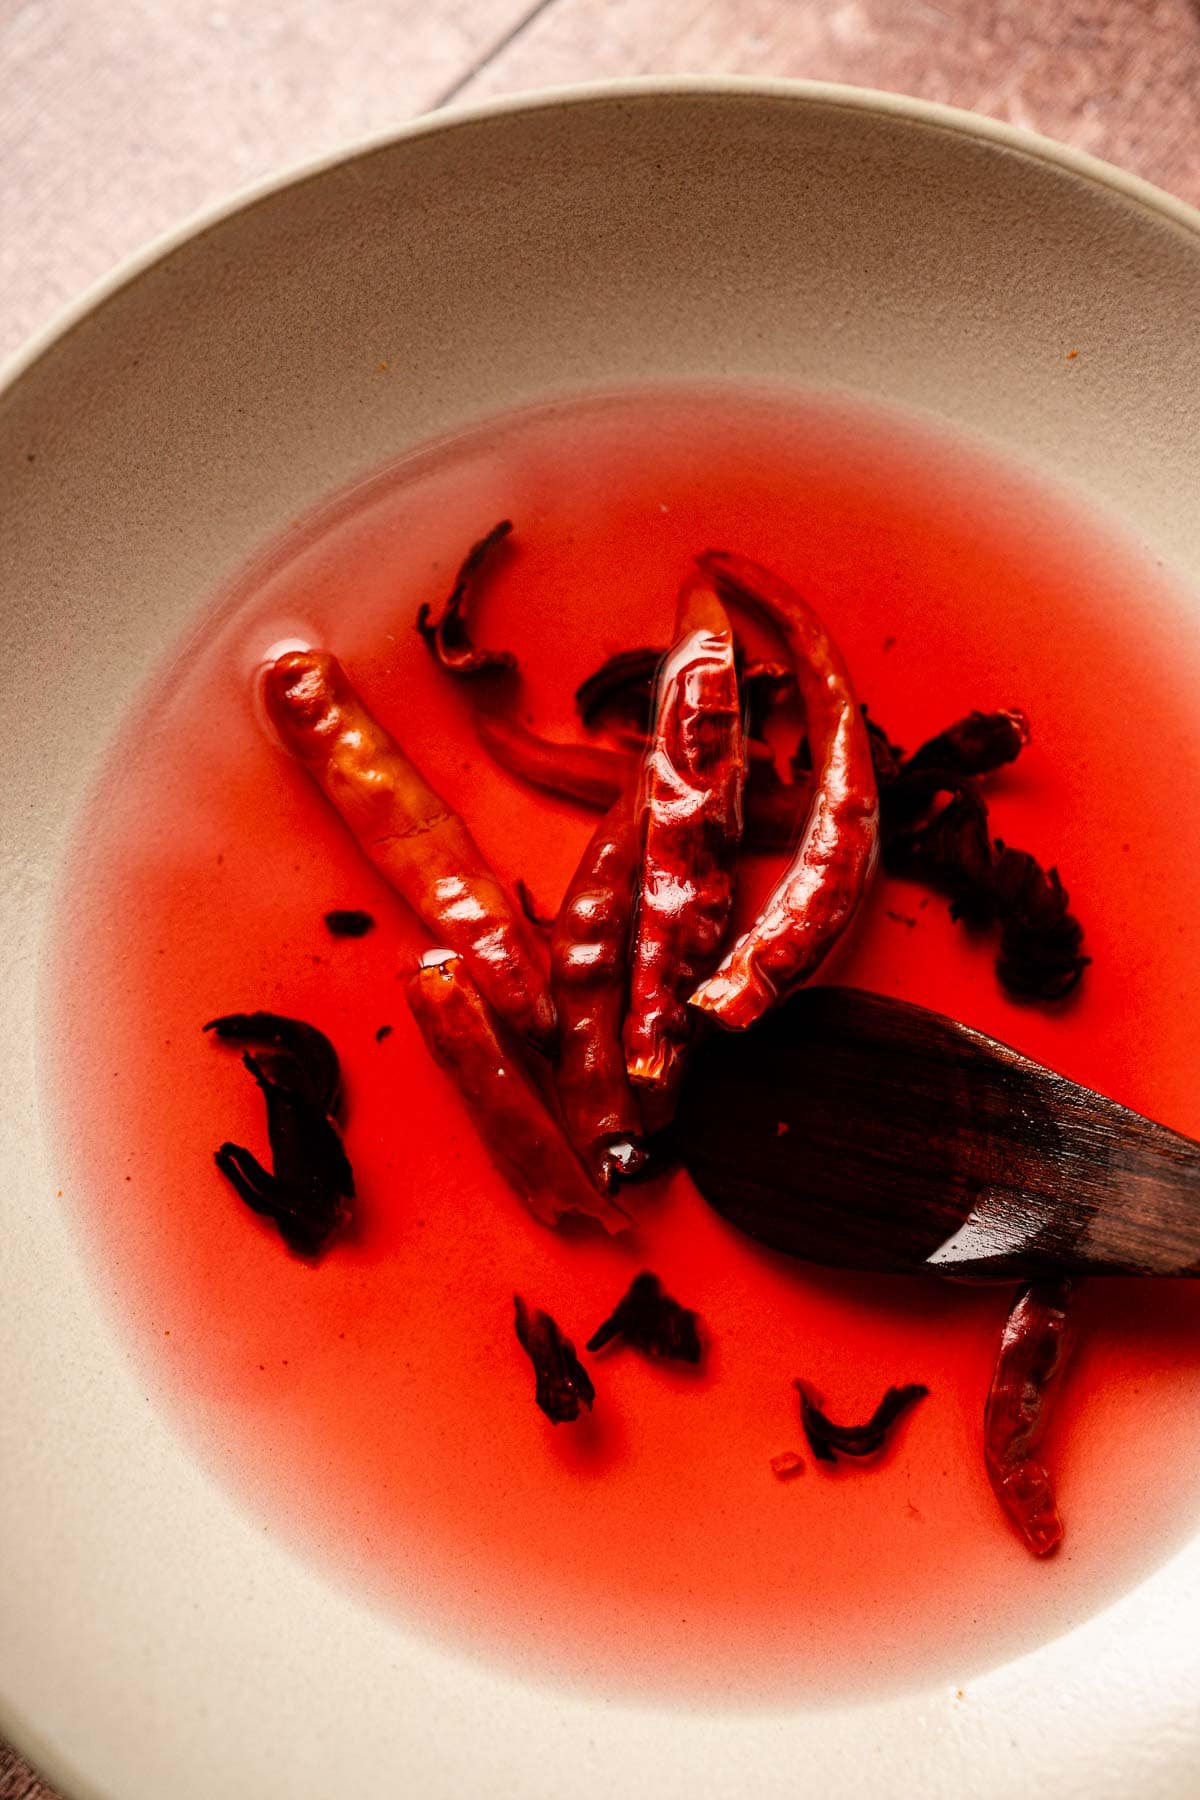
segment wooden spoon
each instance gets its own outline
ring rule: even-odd
[[[727,1219],[766,1245],[809,1260],[863,1270],[934,1274],[959,1280],[1004,1280],[1068,1274],[1200,1275],[1200,1145],[1044,1068],[980,1033],[922,1008],[847,988],[809,988],[745,1035],[714,1032],[696,1044],[678,1118],[682,1159],[703,1195]]]

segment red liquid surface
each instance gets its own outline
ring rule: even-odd
[[[921,890],[881,879],[836,977],[950,1012],[1179,1129],[1200,1135],[1200,865],[1187,821],[1200,785],[1199,637],[1180,600],[1099,523],[1002,464],[882,414],[797,397],[675,394],[574,403],[498,422],[389,471],[280,543],[146,690],[89,805],[61,910],[50,1042],[66,1190],[145,1371],[193,1447],[273,1532],[420,1628],[541,1676],[645,1695],[799,1704],[968,1677],[1081,1621],[1161,1562],[1194,1531],[1200,1493],[1200,1307],[1189,1285],[1092,1284],[1079,1301],[1080,1343],[1048,1443],[1068,1537],[1050,1564],[1035,1564],[1000,1517],[982,1469],[980,1416],[1008,1294],[823,1272],[762,1251],[709,1212],[684,1178],[630,1195],[640,1219],[633,1243],[565,1240],[533,1223],[494,1173],[450,1085],[426,1058],[399,985],[423,939],[305,779],[259,728],[250,675],[269,647],[288,637],[328,644],[507,877],[525,876],[543,910],[557,904],[592,822],[494,770],[474,739],[464,694],[437,676],[412,627],[419,601],[440,598],[467,543],[504,514],[516,520],[515,548],[488,593],[481,636],[519,652],[537,725],[570,736],[572,687],[611,650],[664,639],[689,554],[711,544],[742,550],[795,577],[823,610],[875,715],[908,747],[973,706],[1021,705],[1034,722],[1031,749],[992,786],[993,829],[1062,868],[1096,963],[1063,1009],[1018,1008],[996,986],[990,946],[970,941]],[[235,1056],[200,1033],[212,1015],[263,1006],[313,1020],[342,1053],[359,1198],[356,1225],[315,1270],[288,1256],[274,1230],[237,1201],[210,1160],[222,1138],[265,1149],[261,1101]],[[551,1311],[580,1346],[641,1266],[704,1316],[710,1344],[700,1373],[673,1373],[620,1349],[590,1361],[599,1396],[591,1419],[555,1430],[533,1406],[531,1370],[511,1330],[513,1289]],[[824,1469],[806,1453],[792,1377],[815,1382],[834,1418],[857,1419],[892,1382],[923,1381],[931,1391],[876,1467]],[[333,940],[321,920],[331,907],[366,907],[379,924],[364,940]],[[805,1471],[779,1481],[771,1457],[801,1450]]]

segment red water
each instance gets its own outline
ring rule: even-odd
[[[1035,724],[1032,748],[992,789],[995,830],[1061,865],[1096,958],[1078,998],[1060,1011],[1016,1007],[1000,993],[990,959],[916,889],[881,881],[837,977],[941,1008],[1183,1130],[1200,1134],[1200,866],[1192,824],[1200,777],[1197,628],[1151,569],[1095,519],[982,454],[877,413],[794,397],[676,394],[582,402],[499,421],[389,471],[279,543],[147,687],[90,802],[62,900],[52,1028],[65,1187],[146,1375],[197,1453],[272,1531],[419,1627],[531,1672],[618,1691],[802,1704],[970,1675],[1081,1620],[1159,1563],[1195,1529],[1199,1488],[1200,1311],[1188,1287],[1093,1284],[1080,1303],[1081,1342],[1049,1446],[1069,1534],[1052,1564],[1034,1564],[997,1514],[980,1459],[980,1414],[1007,1295],[829,1274],[765,1254],[710,1215],[684,1180],[639,1195],[635,1244],[567,1242],[534,1224],[494,1175],[452,1090],[426,1059],[397,984],[420,937],[298,770],[266,741],[251,702],[251,671],[270,645],[292,636],[330,645],[507,877],[525,876],[544,908],[556,904],[592,824],[493,770],[473,739],[462,694],[437,679],[411,625],[420,599],[440,597],[467,542],[508,513],[517,545],[486,600],[486,640],[516,649],[528,673],[529,717],[567,735],[574,683],[614,648],[663,639],[689,553],[711,544],[740,549],[795,576],[824,611],[874,712],[909,746],[969,708],[1020,704]],[[262,1006],[313,1020],[342,1053],[360,1198],[356,1228],[315,1270],[287,1256],[275,1232],[239,1205],[210,1162],[222,1138],[263,1145],[261,1100],[235,1058],[200,1033],[213,1014]],[[555,1430],[539,1415],[510,1320],[516,1286],[582,1343],[642,1265],[702,1314],[712,1343],[701,1374],[674,1374],[622,1351],[592,1361],[599,1398],[591,1421]],[[835,1417],[865,1414],[890,1382],[921,1380],[932,1390],[880,1465],[774,1478],[769,1459],[802,1443],[791,1378],[815,1381]],[[363,941],[332,940],[323,912],[365,906],[380,923]]]

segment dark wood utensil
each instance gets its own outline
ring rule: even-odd
[[[705,1198],[726,1218],[764,1244],[812,1261],[864,1270],[934,1274],[960,1280],[1005,1280],[1067,1274],[1200,1276],[1200,1145],[1050,1071],[973,1029],[921,1008],[850,988],[809,988],[745,1035],[715,1031],[696,1044],[678,1118],[682,1159]]]

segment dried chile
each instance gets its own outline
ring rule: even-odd
[[[459,1090],[473,1125],[498,1168],[535,1218],[553,1229],[569,1214],[592,1218],[614,1233],[628,1228],[631,1220],[609,1196],[598,1192],[520,1058],[515,1056],[467,969],[465,959],[447,949],[428,951],[407,982],[406,998],[428,1049]]]
[[[593,744],[564,744],[540,737],[508,714],[480,714],[475,721],[477,734],[486,749],[501,766],[529,784],[550,793],[598,810],[606,810],[618,799],[638,765],[637,755]]]
[[[633,782],[628,793],[618,800],[597,826],[568,885],[550,937],[551,988],[560,1024],[559,1057],[554,1073],[566,1131],[597,1185],[606,1192],[644,1172],[648,1163],[643,1112],[628,1079],[622,1039],[640,847]]]
[[[417,615],[416,628],[442,668],[455,675],[464,676],[500,671],[515,672],[516,660],[511,652],[476,649],[471,638],[467,619],[468,603],[476,578],[513,529],[511,520],[502,520],[472,546],[461,564],[453,587],[436,619],[429,603],[422,604]]]
[[[648,745],[640,789],[641,859],[624,1039],[628,1076],[636,1085],[672,1094],[677,1088],[693,1023],[687,999],[698,981],[707,980],[718,959],[733,897],[736,859],[743,828],[742,797],[745,775],[741,706],[735,670],[733,636],[727,613],[708,579],[695,570],[685,581],[678,597],[674,641],[658,678],[654,727]]]
[[[1019,709],[975,710],[924,742],[909,757],[861,707],[879,796],[885,865],[891,873],[916,878],[949,894],[952,917],[980,928],[1001,927],[996,973],[1007,992],[1021,999],[1047,1001],[1061,1000],[1077,986],[1090,960],[1082,951],[1083,931],[1056,870],[990,836],[987,805],[972,783],[1013,761],[1029,741],[1029,722]],[[792,782],[780,782],[763,735],[771,709],[794,684],[791,671],[776,663],[746,661],[739,646],[737,658],[746,723],[745,843],[748,849],[791,850],[812,800],[812,760],[807,734],[803,735],[791,760]],[[575,744],[551,744],[501,712],[477,719],[482,742],[504,767],[544,790],[600,808],[610,807],[625,785],[634,758],[627,751]],[[647,733],[653,710],[656,672],[665,652],[658,646],[645,646],[611,655],[576,691],[576,706],[587,729],[613,722]],[[463,611],[472,576],[509,528],[505,521],[470,551],[446,608],[441,639],[433,644],[442,666],[455,673],[516,666],[508,653],[475,652],[467,636]],[[423,608],[421,624],[426,639],[437,635]]]
[[[617,801],[637,767],[638,758],[631,753],[594,744],[562,743],[543,738],[507,715],[480,714],[475,721],[480,740],[499,765],[527,783],[553,795],[598,810],[607,810]],[[773,765],[756,758],[749,762],[743,794],[745,847],[757,851],[781,851],[790,848],[802,822],[808,799],[807,788],[781,781]],[[754,750],[746,739],[747,751]]]
[[[654,1359],[675,1360],[698,1364],[701,1356],[698,1315],[665,1293],[657,1276],[648,1271],[638,1274],[612,1313],[589,1338],[585,1349],[595,1353],[617,1337]]]
[[[737,555],[711,551],[696,559],[701,572],[714,582],[722,598],[764,619],[780,633],[787,647],[804,709],[815,771],[807,792],[804,819],[791,860],[751,924],[691,994],[689,1005],[714,1016],[727,1029],[744,1030],[810,979],[853,922],[878,863],[880,835],[879,798],[868,735],[843,657],[818,615],[798,591],[770,570]]]
[[[836,1425],[819,1407],[814,1390],[801,1379],[794,1383],[800,1398],[802,1425],[811,1451],[818,1460],[833,1463],[841,1456],[861,1459],[873,1456],[883,1448],[889,1432],[899,1418],[927,1395],[929,1390],[921,1383],[889,1387],[869,1420],[858,1426]]]
[[[1071,1280],[1027,1284],[1017,1293],[1004,1327],[994,1373],[985,1408],[984,1443],[987,1469],[995,1495],[1031,1551],[1039,1557],[1051,1553],[1062,1539],[1063,1529],[1049,1472],[1033,1454],[1042,1438],[1070,1350]]]
[[[335,1231],[347,1221],[356,1187],[334,1114],[340,1098],[340,1070],[335,1050],[325,1035],[302,1021],[265,1013],[228,1015],[205,1026],[227,1041],[267,1045],[257,1053],[245,1052],[243,1062],[259,1086],[265,1101],[272,1168],[269,1172],[247,1148],[228,1141],[213,1154],[218,1167],[248,1207],[273,1220],[288,1247],[301,1256],[318,1257]]]
[[[577,1420],[582,1405],[591,1410],[596,1395],[590,1378],[576,1356],[573,1344],[562,1332],[550,1314],[538,1309],[531,1311],[519,1293],[514,1298],[516,1337],[534,1365],[536,1404],[553,1424]]]
[[[365,705],[338,660],[326,651],[286,652],[264,672],[262,689],[267,712],[283,744],[307,770],[385,880],[406,900],[434,938],[465,956],[486,999],[519,1036],[547,1054],[555,1047],[555,1016],[548,985],[527,924],[462,820],[428,784],[421,772]]]

